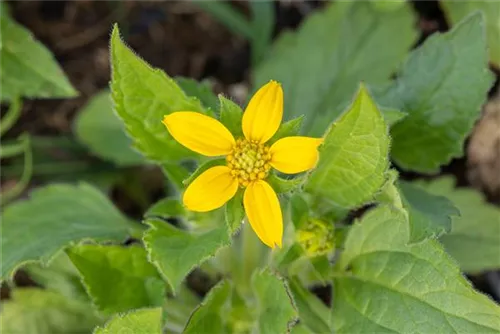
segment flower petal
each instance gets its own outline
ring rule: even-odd
[[[271,159],[270,163],[272,167],[284,173],[291,174],[299,173],[305,171],[314,167],[317,162],[319,156],[317,148],[322,142],[324,140],[320,138],[316,138],[297,136],[283,138],[274,143],[270,149]]]
[[[180,111],[164,116],[163,122],[174,139],[184,146],[191,150],[206,156],[218,156],[225,155],[230,153],[235,143],[234,138],[230,132],[224,125],[214,118],[196,112],[184,111]]]
[[[258,180],[249,184],[246,189],[244,195],[244,205],[245,211],[251,226],[262,242],[271,248],[273,248],[277,245],[282,248],[283,223],[282,214],[278,198],[275,192],[268,183],[262,180]]]
[[[274,135],[278,129],[282,120],[283,112],[283,91],[281,85],[275,81],[271,81],[259,89],[251,99],[243,115],[242,122],[243,132],[247,140],[253,140],[264,143]]]
[[[197,177],[187,188],[183,196],[183,203],[190,211],[204,212],[216,209],[223,205],[236,194],[238,187],[238,181],[231,176],[229,167],[225,166],[216,166],[207,170]]]

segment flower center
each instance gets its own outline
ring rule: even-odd
[[[271,168],[269,162],[271,158],[269,151],[269,147],[254,141],[249,141],[245,139],[238,139],[231,154],[226,157],[227,165],[231,170],[231,174],[238,179],[240,186],[246,187],[250,182],[266,178],[268,175]]]

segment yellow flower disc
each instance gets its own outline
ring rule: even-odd
[[[251,182],[263,179],[267,177],[271,168],[270,161],[271,157],[268,147],[256,141],[251,141],[244,139],[238,139],[231,154],[226,157],[227,165],[231,170],[231,175],[238,180],[240,186],[245,187]]]

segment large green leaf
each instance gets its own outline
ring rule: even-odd
[[[231,292],[231,287],[229,283],[224,281],[212,288],[203,301],[192,314],[183,332],[185,334],[193,334],[216,333],[218,334],[229,333],[224,323],[224,311],[228,311],[225,308]]]
[[[76,186],[70,185],[52,185],[33,191],[29,200],[16,202],[6,207],[2,215],[1,245],[2,257],[1,280],[7,279],[17,267],[29,261],[42,261],[45,265],[61,249],[71,244],[86,239],[124,241],[130,233],[134,225],[116,209],[113,205],[101,192],[89,185],[82,183]]]
[[[327,127],[346,107],[361,81],[369,83],[380,83],[386,81],[404,58],[416,37],[413,20],[413,16],[410,4],[406,3],[391,11],[382,10],[370,2],[362,1],[350,2],[340,1],[330,5],[327,9],[319,13],[310,15],[296,33],[284,33],[275,44],[267,60],[263,61],[254,74],[256,86],[260,86],[272,79],[282,83],[285,94],[285,119],[292,119],[308,113],[302,130],[309,135],[321,135]]]
[[[486,29],[489,52],[489,57],[491,62],[500,68],[500,2],[496,1],[482,1],[478,0],[460,1],[454,1],[447,0],[443,1],[439,1],[448,19],[451,24],[456,24],[465,17],[476,10],[480,10],[484,13],[486,21]]]
[[[297,312],[293,304],[293,300],[289,293],[284,280],[266,271],[254,272],[252,279],[252,287],[257,299],[256,325],[255,332],[260,333],[288,333],[290,329],[297,319]]]
[[[162,334],[162,308],[152,308],[150,309],[143,309],[137,310],[124,314],[115,316],[102,327],[95,328],[94,334],[129,334]]]
[[[443,236],[441,240],[449,254],[457,260],[464,271],[473,273],[500,268],[500,209],[486,202],[483,195],[475,190],[462,188],[454,189],[454,182],[452,178],[448,177],[443,177],[434,181],[421,184],[430,193],[447,197],[460,210],[460,217],[453,217],[451,233]]]
[[[106,315],[127,311],[138,308],[161,306],[165,297],[165,284],[152,264],[148,262],[146,251],[142,247],[135,245],[127,247],[119,246],[105,246],[88,244],[71,247],[67,252],[73,263],[81,273],[86,288],[94,303],[101,312]]]
[[[382,92],[376,102],[405,112],[409,115],[393,126],[391,130],[393,141],[391,153],[394,160],[398,165],[405,169],[429,173],[438,171],[440,166],[449,162],[452,157],[460,157],[463,153],[463,143],[472,128],[474,122],[480,115],[479,111],[492,82],[492,77],[487,68],[487,51],[483,17],[478,13],[469,17],[451,31],[444,34],[436,34],[427,39],[422,46],[412,52],[396,81]]]
[[[409,245],[409,224],[405,213],[389,206],[381,206],[370,211],[358,222],[354,224],[347,238],[344,251],[339,259],[339,268],[347,272],[337,274],[334,281],[333,321],[336,333],[430,333],[500,333],[500,307],[485,296],[475,291],[462,275],[454,260],[446,253],[437,240],[429,239],[418,244]]]
[[[205,109],[197,98],[188,97],[172,78],[168,77],[162,70],[152,68],[123,43],[119,35],[119,28],[115,25],[111,38],[111,53],[112,75],[111,87],[115,110],[124,122],[128,133],[133,139],[137,149],[147,157],[158,162],[162,162],[181,159],[195,154],[175,141],[162,123],[163,117],[175,111],[192,111],[204,113]]]
[[[11,299],[2,303],[2,311],[0,314],[0,326],[2,333],[7,334],[89,334],[94,327],[102,322],[95,314],[90,304],[68,298],[54,292],[37,288],[24,288],[11,290]]]
[[[325,136],[323,145],[319,147],[320,158],[316,168],[311,173],[305,187],[309,192],[323,196],[338,207],[349,208],[356,207],[372,199],[375,192],[381,188],[385,180],[385,174],[388,167],[389,136],[387,127],[381,114],[366,90],[362,85],[352,105],[343,116],[330,127]]]
[[[295,304],[298,310],[301,324],[302,324],[313,333],[321,334],[326,333],[331,333],[330,322],[331,313],[329,309],[319,298],[303,287],[300,281],[296,279],[292,279],[290,282],[290,287]]]
[[[144,242],[150,259],[156,266],[174,291],[177,291],[182,281],[189,272],[195,267],[214,255],[223,246],[229,245],[230,240],[226,226],[201,234],[196,235],[184,230],[179,229],[161,220],[150,219],[146,222],[152,227],[144,234]]]
[[[1,100],[10,100],[15,97],[20,96],[32,98],[57,98],[74,97],[78,94],[69,82],[65,75],[54,58],[50,51],[34,38],[30,31],[15,22],[10,16],[8,10],[7,5],[2,4],[0,12],[0,62],[0,74]]]
[[[145,159],[136,151],[132,147],[132,140],[126,135],[123,123],[113,111],[110,94],[107,90],[101,92],[94,96],[82,110],[80,110],[75,121],[75,129],[77,138],[89,148],[91,152],[103,159],[112,161],[118,165],[136,165],[145,163]]]
[[[30,278],[37,283],[47,289],[58,293],[68,298],[81,300],[90,302],[89,298],[81,281],[81,276],[65,252],[60,252],[51,260],[49,266],[44,266],[38,263],[34,263],[26,265],[23,270],[27,272]]]
[[[403,195],[404,208],[408,211],[410,226],[410,243],[414,243],[422,241],[428,238],[436,238],[451,231],[452,221],[452,216],[459,216],[460,212],[446,197],[433,195],[423,189],[408,182],[401,182],[399,185]]]

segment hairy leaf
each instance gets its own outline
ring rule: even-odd
[[[401,182],[399,185],[403,195],[404,206],[409,215],[410,229],[410,243],[414,243],[422,241],[428,238],[436,238],[451,231],[452,221],[452,216],[460,216],[460,211],[446,197],[433,195],[419,187],[407,182]]]
[[[185,334],[217,333],[219,334],[228,333],[228,331],[224,323],[224,307],[228,300],[231,292],[231,287],[229,283],[224,281],[212,288],[203,301],[195,310],[192,314],[183,332]]]
[[[297,312],[293,304],[292,298],[289,294],[288,289],[283,280],[266,271],[262,272],[254,272],[252,279],[252,287],[257,299],[257,313],[256,332],[261,333],[287,333],[297,319]]]
[[[460,211],[460,217],[452,217],[452,229],[450,233],[441,237],[441,241],[448,253],[458,261],[461,267],[465,272],[476,273],[487,270],[500,269],[500,209],[486,202],[482,194],[472,189],[454,188],[454,182],[452,178],[448,177],[443,177],[428,183],[421,183],[425,190],[436,195],[444,196],[450,200]]]
[[[146,251],[142,247],[134,245],[128,247],[118,246],[105,246],[89,244],[85,244],[72,247],[67,251],[70,258],[81,274],[86,288],[94,303],[101,312],[106,315],[127,311],[138,308],[147,307],[161,306],[165,297],[165,284],[154,266],[148,262]]]
[[[449,162],[452,157],[463,156],[463,143],[479,114],[480,109],[492,82],[492,77],[487,68],[487,51],[483,17],[478,13],[469,17],[451,31],[444,34],[435,34],[429,38],[417,49],[412,52],[403,67],[396,81],[381,93],[377,101],[382,105],[400,110],[408,114],[404,119],[394,125],[391,130],[393,141],[391,153],[393,159],[402,168],[419,172],[432,173],[438,171],[440,166]]]
[[[162,308],[152,308],[150,309],[143,309],[132,311],[131,312],[115,316],[102,327],[96,328],[93,334],[123,334],[127,333],[142,334],[162,334]]]
[[[333,321],[336,333],[353,333],[357,332],[378,333],[499,333],[500,315],[500,307],[485,296],[475,291],[469,282],[464,278],[455,262],[444,250],[437,240],[429,239],[418,244],[409,245],[409,225],[407,216],[403,211],[387,206],[380,206],[366,213],[362,219],[353,226],[347,238],[344,251],[339,259],[339,268],[347,272],[337,274],[334,281]]]
[[[115,25],[111,38],[111,53],[112,75],[111,87],[115,110],[124,122],[128,133],[133,139],[136,147],[140,152],[150,159],[161,163],[167,161],[174,161],[191,156],[195,156],[194,153],[185,148],[173,139],[162,122],[164,116],[176,111],[192,111],[205,113],[206,111],[198,99],[188,97],[173,79],[169,77],[161,70],[152,68],[123,43],[119,35],[119,28]]]
[[[310,15],[296,33],[284,33],[279,38],[267,59],[261,63],[254,73],[255,86],[258,87],[272,79],[282,83],[285,94],[285,119],[289,120],[307,113],[302,129],[305,134],[315,136],[321,135],[332,121],[336,119],[349,103],[358,86],[361,81],[372,84],[385,82],[396,69],[414,42],[416,37],[413,20],[413,16],[410,4],[406,3],[391,11],[382,10],[370,2],[362,1],[351,2],[341,1],[329,5],[324,11]]]
[[[307,191],[324,197],[335,205],[345,208],[354,208],[372,199],[374,195],[383,185],[386,178],[385,174],[388,166],[389,137],[387,127],[381,114],[366,90],[362,85],[352,105],[340,119],[331,125],[325,136],[323,145],[319,147],[320,158],[316,167],[311,173],[305,187]]]
[[[468,15],[474,11],[481,10],[485,16],[486,22],[486,30],[490,61],[498,68],[500,68],[500,3],[497,1],[481,1],[477,0],[461,1],[455,1],[446,0],[442,1],[439,1],[449,22],[453,25],[459,22]]]
[[[149,257],[153,264],[157,267],[172,289],[176,291],[187,274],[195,267],[214,255],[222,247],[228,245],[230,241],[226,226],[207,232],[203,234],[195,235],[187,231],[179,229],[169,224],[162,221],[151,219],[146,222],[152,227],[145,233],[144,240]]]
[[[313,333],[321,334],[324,333],[330,333],[333,331],[330,327],[330,317],[331,317],[329,308],[316,296],[302,286],[301,282],[296,279],[292,279],[290,282],[290,287],[295,304],[298,310],[301,323]]]
[[[131,222],[119,212],[103,194],[93,187],[87,184],[82,183],[76,186],[68,185],[51,185],[33,191],[29,200],[19,201],[6,207],[2,215],[1,247],[2,251],[2,257],[1,280],[7,279],[17,267],[29,261],[40,261],[46,265],[54,255],[63,248],[85,239],[93,239],[99,241],[123,241],[129,236],[133,226]]]
[[[17,23],[11,18],[6,4],[2,4],[0,12],[0,29],[2,32],[0,35],[0,74],[1,100],[10,100],[18,96],[33,98],[65,98],[74,97],[79,94],[72,86],[52,54],[45,46],[35,39],[31,32]]]

